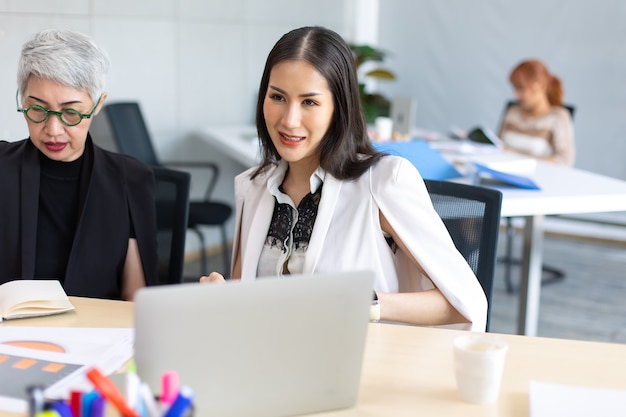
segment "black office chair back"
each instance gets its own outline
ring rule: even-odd
[[[151,166],[159,166],[160,164],[152,144],[150,136],[140,108],[138,102],[119,102],[108,104],[104,108],[113,136],[120,153],[130,155]]]
[[[517,102],[516,100],[511,100],[506,103],[504,111],[501,116],[501,118],[500,122],[498,126],[498,132],[500,132],[502,128],[502,124],[507,113],[510,107],[518,103]],[[564,103],[562,106],[564,108],[570,113],[570,116],[573,122],[575,116],[576,108],[574,105]]]
[[[159,161],[151,141],[139,104],[134,102],[116,102],[105,105],[104,109],[111,129],[112,135],[120,153],[132,156],[153,167],[175,167],[195,172],[201,171],[210,175],[206,181],[206,189],[202,199],[190,202],[188,227],[195,232],[200,241],[200,262],[201,268],[200,275],[209,274],[206,250],[206,243],[201,226],[212,226],[219,227],[222,243],[223,263],[222,272],[227,273],[230,269],[230,252],[226,227],[226,223],[230,217],[233,210],[229,204],[213,200],[212,193],[219,177],[219,167],[216,163],[208,161]]]
[[[185,252],[185,237],[188,221],[189,208],[190,174],[186,172],[157,167],[154,167],[155,185],[155,194],[158,249],[159,261],[158,265],[159,279],[159,284],[173,284],[183,282],[183,275]]]
[[[443,181],[424,180],[434,207],[446,226],[456,247],[466,260],[477,277],[485,293],[488,303],[487,330],[489,330],[490,317],[496,256],[502,198],[501,191],[489,188]]]
[[[575,110],[576,110],[575,106],[568,104],[563,104],[562,106],[567,110],[569,111],[572,121],[574,120]]]

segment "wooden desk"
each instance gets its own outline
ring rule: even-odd
[[[529,413],[528,398],[529,380],[598,387],[626,389],[626,345],[507,335],[500,335],[509,345],[500,398],[497,403],[489,405],[475,405],[463,402],[457,395],[452,362],[452,339],[465,332],[377,323],[369,326],[364,358],[361,387],[357,405],[351,409],[315,414],[316,417],[387,416],[471,416],[527,417]],[[4,322],[0,326],[15,326],[131,327],[133,322],[133,303],[79,298],[72,297],[76,312],[51,317]],[[0,412],[0,417],[25,417],[18,414]]]
[[[131,328],[134,324],[134,304],[130,302],[77,297],[69,297],[72,304],[76,307],[75,311],[51,316],[6,321],[0,322],[0,333],[3,327],[17,326],[36,327],[63,327],[86,328],[91,327],[114,328]],[[0,417],[25,417],[25,415],[7,412],[0,410]],[[107,412],[107,417],[114,417],[109,413]]]
[[[577,169],[546,163],[538,162],[534,177],[542,190],[527,190],[509,187],[497,187],[503,194],[501,217],[521,217],[525,219],[522,263],[520,277],[517,333],[533,336],[537,334],[541,285],[541,270],[543,250],[543,219],[547,215],[621,211],[626,211],[626,181],[616,179]],[[258,145],[256,141],[256,132],[254,126],[231,126],[228,127],[205,128],[198,132],[199,136],[212,145],[217,147],[246,167],[254,166],[258,160]]]
[[[626,363],[623,359],[626,349],[625,345],[586,342],[511,335],[501,335],[509,344],[501,394],[498,402],[491,405],[478,405],[468,404],[458,399],[453,371],[452,352],[452,340],[462,332],[457,331],[377,324],[373,324],[369,327],[359,402],[356,408],[345,412],[323,414],[330,416],[354,416],[358,415],[387,416],[529,416],[528,398],[529,382],[533,380],[599,387],[626,388]]]

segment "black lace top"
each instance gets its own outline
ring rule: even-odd
[[[305,256],[316,219],[322,192],[323,181],[319,173],[314,173],[311,182],[312,191],[303,198],[297,208],[289,196],[285,194],[281,185],[274,189],[270,188],[270,192],[275,196],[275,204],[272,218],[259,263],[257,276],[271,276],[287,274],[301,273]]]

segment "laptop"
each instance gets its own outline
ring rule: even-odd
[[[404,136],[410,135],[411,131],[415,124],[416,102],[413,98],[402,96],[396,96],[391,103],[390,113],[393,124],[393,130],[394,132]]]
[[[259,278],[250,282],[229,281],[222,284],[208,284],[192,283],[142,288],[135,296],[135,358],[138,374],[157,394],[160,390],[160,378],[165,371],[178,371],[181,385],[189,385],[195,393],[195,416],[231,416],[280,417],[352,407],[357,401],[374,277],[373,271],[355,271],[309,275],[296,275],[280,278]]]
[[[467,138],[472,142],[479,144],[495,146],[497,148],[502,149],[504,146],[502,140],[492,131],[488,128],[483,126],[479,126],[474,128],[467,134]]]

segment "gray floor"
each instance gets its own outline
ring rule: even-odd
[[[626,343],[626,245],[622,244],[583,241],[567,238],[547,236],[544,245],[544,264],[557,267],[565,272],[567,277],[562,281],[542,286],[538,330],[538,336],[595,341],[604,341]],[[518,295],[507,294],[503,274],[503,266],[498,264],[493,298],[491,331],[502,333],[515,333],[518,302]],[[513,277],[517,277],[519,269],[515,268]]]
[[[626,343],[626,244],[605,243],[552,236],[547,235],[544,244],[544,263],[564,270],[567,276],[563,281],[542,287],[538,336],[595,341],[604,341]],[[510,294],[506,292],[502,265],[498,263],[492,303],[491,331],[501,333],[515,333],[517,313],[517,294]],[[195,280],[198,275],[198,264],[193,262],[186,265],[185,275]],[[219,255],[210,257],[211,266],[218,270],[222,269]],[[513,275],[516,284],[520,269],[514,267]],[[520,249],[516,246],[515,251],[519,254]],[[503,251],[502,241],[499,250]]]

